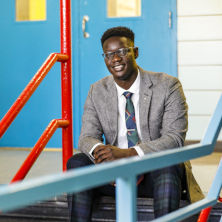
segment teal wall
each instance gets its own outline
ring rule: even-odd
[[[60,52],[60,34],[59,11],[59,1],[51,0],[47,0],[47,20],[38,22],[15,22],[15,0],[1,1],[0,14],[0,47],[1,51],[0,68],[0,74],[1,78],[0,85],[0,119],[1,119],[45,60],[51,52]],[[61,118],[60,71],[60,65],[59,63],[54,66],[45,79],[9,128],[0,140],[0,146],[5,147],[32,147],[38,139],[45,128],[53,118]],[[47,145],[50,147],[61,147],[61,130],[58,131]]]

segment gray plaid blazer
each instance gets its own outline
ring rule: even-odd
[[[181,147],[183,147],[188,125],[187,114],[188,109],[181,84],[178,79],[163,73],[148,72],[139,67],[141,78],[140,82],[139,117],[140,115],[141,140],[138,144],[145,154]],[[90,89],[85,103],[82,124],[81,134],[79,140],[79,149],[87,155],[94,145],[103,141],[103,134],[105,138],[106,144],[116,145],[117,141],[118,125],[118,110],[117,91],[112,74],[93,84]],[[193,176],[190,163],[186,161],[185,165],[187,181],[187,186],[189,191],[191,203],[203,198],[204,197],[200,189]]]

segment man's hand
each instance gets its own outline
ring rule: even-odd
[[[138,155],[135,149],[133,148],[125,149],[121,149],[115,146],[109,145],[98,145],[93,152],[93,155],[95,159],[95,162],[96,164],[104,162],[111,161],[126,157],[134,156]]]

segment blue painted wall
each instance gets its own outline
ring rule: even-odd
[[[47,0],[47,20],[38,22],[15,22],[15,0],[1,1],[0,14],[0,47],[1,51],[0,68],[0,74],[1,78],[0,85],[0,118],[2,118],[21,92],[51,52],[60,52],[59,1]],[[0,146],[17,147],[32,147],[38,139],[45,128],[53,118],[61,118],[60,73],[60,64],[58,63],[53,68],[18,116],[0,140]],[[61,147],[61,130],[58,131],[47,145],[50,147]]]

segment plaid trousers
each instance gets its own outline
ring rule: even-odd
[[[156,218],[178,209],[181,197],[181,182],[184,176],[184,169],[182,165],[177,165],[169,167],[144,174],[144,179],[138,186],[138,196],[143,197],[152,197],[154,200],[154,214]],[[85,191],[75,194],[68,194],[69,218],[69,222],[84,222],[91,221],[91,212],[94,199],[100,195],[115,196],[115,187],[110,185],[106,185],[97,188]],[[89,165],[94,164],[89,158],[88,156],[82,153],[80,153],[71,157],[67,163],[67,170],[72,169]]]

